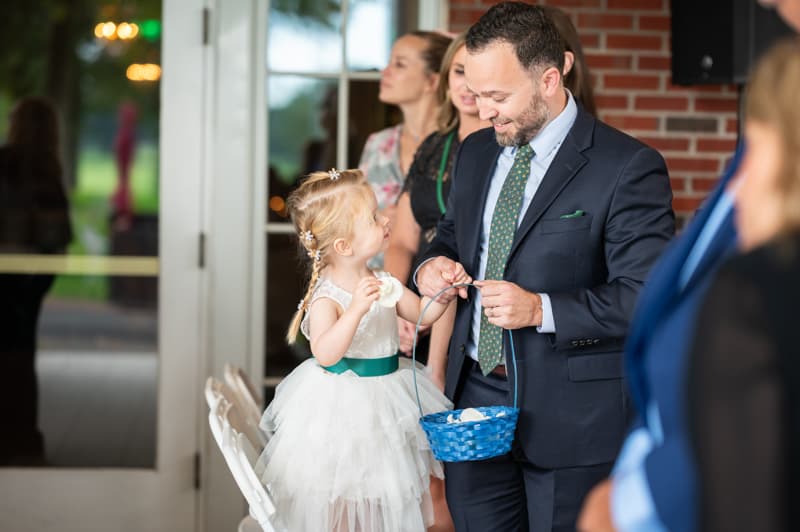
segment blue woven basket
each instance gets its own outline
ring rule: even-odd
[[[486,459],[508,453],[511,449],[519,413],[517,406],[517,379],[515,351],[512,332],[508,329],[514,373],[514,406],[489,406],[475,408],[488,418],[484,420],[448,423],[447,419],[449,415],[456,419],[460,418],[461,409],[428,414],[423,413],[416,381],[416,347],[418,333],[422,318],[432,301],[448,289],[475,285],[467,284],[459,284],[441,290],[422,311],[416,326],[412,354],[413,362],[412,366],[416,396],[421,418],[420,423],[428,439],[435,458],[445,462],[460,462]]]

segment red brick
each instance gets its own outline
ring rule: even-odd
[[[609,54],[596,53],[592,54],[585,54],[586,61],[590,69],[614,69],[631,70],[633,62],[633,57],[629,55]]]
[[[610,14],[599,12],[594,13],[582,13],[578,15],[577,25],[580,28],[615,29],[633,29],[633,15]]]
[[[639,140],[659,151],[675,151],[686,152],[689,148],[689,138],[661,137],[639,137]]]
[[[711,178],[698,178],[696,177],[691,180],[692,190],[698,192],[709,192],[715,188],[719,182],[719,177]]]
[[[466,25],[468,26],[473,24],[486,12],[485,8],[480,7],[478,8],[464,8],[452,9],[450,12],[450,23],[453,25]]]
[[[734,152],[736,145],[736,139],[721,139],[718,138],[714,139],[697,139],[697,151],[708,152],[720,152],[728,154]]]
[[[625,9],[648,10],[663,10],[665,7],[665,0],[608,0],[607,5],[608,9]]]
[[[638,59],[638,65],[639,69],[648,70],[671,71],[671,57],[667,56],[640,56]]]
[[[716,84],[710,85],[698,85],[690,86],[676,85],[671,82],[671,78],[669,78],[666,89],[669,90],[683,91],[687,91],[720,94],[724,94],[724,86]]]
[[[718,172],[720,169],[720,163],[719,159],[707,158],[672,157],[670,157],[666,160],[669,171],[685,171]]]
[[[671,177],[670,180],[671,185],[671,189],[675,192],[685,192],[687,189],[687,182],[686,178],[679,178]]]
[[[595,101],[598,108],[602,110],[613,109],[617,110],[622,109],[628,109],[628,96],[618,95],[596,94],[595,97]]]
[[[659,110],[684,111],[688,109],[688,98],[684,97],[647,96],[637,96],[635,100],[635,109],[642,110]]]
[[[659,16],[652,16],[642,15],[639,19],[639,30],[651,30],[668,32],[671,28],[671,19],[669,15]]]
[[[660,78],[657,76],[622,74],[604,74],[604,88],[609,89],[658,89],[660,86]]]
[[[673,198],[672,204],[674,211],[693,213],[699,208],[705,198],[703,197],[693,197],[677,196]]]
[[[606,35],[606,45],[608,49],[643,50],[660,50],[664,49],[663,43],[664,39],[659,35],[618,34],[612,34],[610,33]]]
[[[708,98],[697,98],[695,101],[695,110],[698,111],[727,112],[731,112],[736,113],[738,110],[738,102],[736,99]]]
[[[599,48],[600,44],[600,35],[596,33],[582,32],[579,36],[581,43],[582,47],[586,50],[586,49]]]
[[[738,119],[728,119],[726,120],[725,131],[728,133],[738,133]]]
[[[650,131],[657,130],[659,126],[659,118],[654,116],[642,116],[620,115],[605,115],[603,120],[614,127],[624,130],[641,130]]]

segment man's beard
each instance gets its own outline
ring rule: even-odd
[[[537,135],[548,120],[549,116],[549,110],[543,98],[537,93],[529,107],[522,112],[517,119],[511,122],[517,126],[516,131],[512,133],[500,133],[496,132],[496,140],[499,145],[504,146],[519,146],[527,143]],[[501,116],[492,120],[493,124],[496,120],[505,121]]]

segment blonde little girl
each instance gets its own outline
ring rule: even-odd
[[[277,388],[275,398],[265,412],[260,425],[274,434],[263,453],[263,479],[275,499],[278,515],[290,531],[421,532],[434,521],[428,485],[431,476],[443,477],[442,467],[433,457],[421,427],[410,360],[398,356],[397,315],[415,323],[428,299],[421,299],[386,273],[370,271],[366,261],[387,247],[389,236],[388,220],[379,213],[374,192],[358,169],[312,173],[288,199],[288,210],[312,267],[309,285],[286,336],[293,343],[299,330],[309,339],[313,357],[300,364]],[[453,406],[423,372],[417,371],[416,381],[424,413],[446,410]],[[425,313],[423,323],[430,324],[445,312],[446,305],[434,301]],[[471,281],[463,270],[456,273],[453,284]]]

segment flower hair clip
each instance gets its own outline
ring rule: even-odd
[[[304,299],[301,299],[298,304],[297,306],[297,310],[300,311],[306,310],[305,309]]]
[[[306,230],[306,231],[301,232],[301,238],[307,243],[311,243],[314,239],[315,238],[313,234],[310,230]]]
[[[329,176],[332,181],[336,181],[341,177],[341,173],[337,170],[335,168],[331,168],[328,172]]]
[[[320,250],[309,250],[308,255],[311,258],[316,262],[319,262],[321,259]]]

